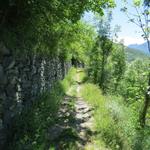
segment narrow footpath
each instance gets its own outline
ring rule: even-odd
[[[56,125],[51,128],[49,132],[51,139],[52,142],[53,140],[55,150],[85,150],[86,144],[87,146],[90,142],[90,138],[92,134],[93,120],[93,115],[92,117],[93,110],[91,106],[83,100],[81,96],[80,95],[80,91],[82,87],[82,81],[80,81],[79,72],[81,71],[77,69],[77,73],[75,77],[75,85],[72,85],[67,93],[67,94],[64,100],[61,105],[61,107],[58,113],[58,120]],[[73,97],[72,94],[73,89],[76,94],[75,93]]]

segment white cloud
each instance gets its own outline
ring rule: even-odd
[[[144,43],[144,39],[141,37],[142,38],[137,38],[126,36],[122,37],[120,37],[119,36],[118,41],[123,40],[124,41],[124,45],[129,46],[127,45],[134,44],[140,44]]]

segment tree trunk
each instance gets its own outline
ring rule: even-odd
[[[148,38],[147,40],[147,44],[149,52],[150,54],[150,42]]]
[[[149,74],[149,78],[148,76],[149,79],[148,84],[148,88],[145,94],[145,98],[144,105],[142,111],[140,115],[140,124],[143,129],[145,126],[146,120],[146,116],[150,101],[150,72]]]
[[[104,74],[105,66],[105,58],[104,51],[102,57],[101,69],[100,82],[99,84],[103,92],[104,92],[104,80],[105,72]]]
[[[148,78],[148,86],[147,90],[145,94],[145,98],[144,105],[142,111],[140,115],[140,119],[139,117],[140,121],[140,124],[143,129],[145,126],[146,120],[146,116],[148,109],[150,101],[150,73],[149,71]],[[146,40],[147,42],[147,46],[150,53],[150,42],[148,38]],[[148,70],[150,68],[150,64],[149,63],[149,67]]]

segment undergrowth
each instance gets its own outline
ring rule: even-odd
[[[88,78],[83,70],[76,70],[73,67],[63,81],[57,82],[50,92],[45,93],[34,103],[33,107],[29,110],[24,110],[21,115],[16,118],[13,129],[14,135],[13,141],[9,144],[9,150],[46,150],[44,149],[55,150],[54,146],[49,148],[48,129],[52,126],[57,122],[57,116],[56,114],[67,91],[72,96],[76,96],[76,89],[77,83],[80,84],[82,83],[80,93],[81,97],[89,103],[94,109],[94,132],[91,138],[91,144],[85,146],[85,150],[99,149],[116,150],[149,150],[150,147],[149,142],[149,127],[147,127],[143,130],[139,129],[138,119],[138,113],[131,107],[126,105],[122,98],[122,97],[111,95],[103,95],[101,91],[98,86],[91,83],[86,83]],[[69,150],[76,150],[76,145],[75,147],[76,136],[75,132],[71,130],[67,130],[67,132],[64,132],[62,138],[62,147]],[[75,138],[75,140],[70,141],[69,134]],[[67,137],[69,138],[67,142]],[[79,76],[75,75],[79,74]],[[69,87],[73,87],[72,89]],[[70,91],[67,89],[71,89]]]
[[[83,69],[82,72],[78,72],[80,82],[84,83],[81,89],[80,94],[83,98],[85,100],[94,108],[94,117],[95,133],[91,139],[95,149],[95,147],[101,147],[99,148],[103,149],[124,150],[148,150],[150,149],[150,145],[148,141],[150,140],[150,133],[149,126],[147,126],[143,129],[141,129],[138,120],[138,111],[131,105],[132,106],[127,105],[123,98],[120,95],[116,96],[111,94],[107,95],[103,95],[102,92],[98,86],[94,84],[90,83],[87,83],[91,80],[87,80],[87,78],[86,74]],[[91,150],[94,147],[90,147]],[[89,81],[85,83],[84,84],[85,81]]]
[[[150,149],[150,145],[148,141],[150,140],[150,135],[148,126],[143,129],[141,129],[138,121],[138,111],[131,106],[127,105],[123,99],[123,98],[119,96],[109,95],[103,95],[102,92],[98,86],[91,83],[86,83],[82,85],[81,91],[81,95],[88,103],[94,107],[94,122],[96,134],[94,135],[92,139],[92,143],[94,143],[99,147],[106,147],[115,150],[144,150],[148,150]]]
[[[130,150],[132,146],[132,139],[136,133],[136,117],[134,116],[134,112],[123,104],[121,98],[113,96],[104,96],[99,88],[95,85],[89,83],[85,83],[82,87],[81,93],[83,98],[89,102],[94,108],[95,109],[94,113],[94,117],[95,123],[94,121],[96,133],[96,138],[93,140],[100,140],[100,139],[105,142],[107,146],[115,150],[120,149],[126,150]]]
[[[58,81],[53,87],[50,92],[46,92],[41,95],[38,100],[36,100],[31,108],[23,111],[20,115],[15,118],[14,122],[13,131],[14,135],[12,140],[8,146],[8,150],[42,150],[47,149],[49,145],[48,133],[48,129],[53,125],[54,125],[57,120],[57,116],[56,114],[64,98],[65,94],[69,88],[71,84],[73,84],[74,81],[72,77],[75,73],[75,69],[71,68],[68,74],[63,81]]]

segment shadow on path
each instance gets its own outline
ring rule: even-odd
[[[90,138],[93,133],[92,129],[93,119],[92,115],[93,111],[93,109],[80,97],[81,81],[77,86],[76,90],[77,92],[76,96],[66,95],[64,100],[61,105],[61,107],[58,112],[57,115],[57,122],[54,126],[50,128],[48,132],[49,136],[50,143],[54,143],[51,145],[49,145],[49,148],[54,147],[53,149],[58,150],[83,150],[86,144],[90,142]],[[76,82],[78,83],[78,71],[76,76],[77,80]]]

